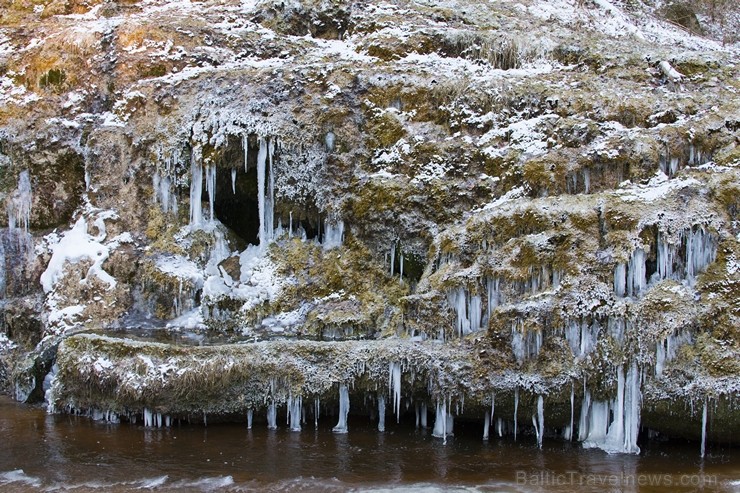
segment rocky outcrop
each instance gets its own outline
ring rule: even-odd
[[[19,398],[47,397],[58,410],[104,411],[123,416],[241,415],[302,396],[342,407],[337,392],[343,385],[351,403],[386,389],[410,406],[422,403],[440,414],[480,420],[495,400],[512,430],[534,414],[538,438],[546,431],[615,451],[636,452],[639,429],[692,437],[702,430],[701,410],[709,409],[709,437],[735,441],[740,314],[739,292],[737,47],[698,37],[661,21],[641,2],[574,5],[567,1],[429,4],[424,2],[176,3],[160,2],[26,8],[14,4],[0,20],[0,197],[6,205],[2,234],[4,339],[0,341]],[[258,342],[201,349],[77,334],[81,331],[120,331],[134,328]],[[222,364],[235,369],[220,383],[211,375]],[[384,383],[398,375],[400,365],[404,391]]]

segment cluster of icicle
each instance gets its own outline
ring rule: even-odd
[[[8,221],[8,228],[0,231],[0,298],[4,298],[8,281],[6,277],[7,265],[15,266],[19,263],[25,263],[33,253],[33,241],[29,231],[30,219],[33,197],[30,174],[28,170],[23,170],[19,175],[17,188],[7,199],[6,206]]]
[[[663,234],[658,234],[656,255],[657,261],[657,269],[651,278],[647,280],[646,269],[646,253],[641,247],[634,250],[627,264],[621,262],[615,267],[614,276],[614,290],[616,295],[620,297],[631,296],[638,296],[644,292],[648,285],[648,281],[655,282],[667,279],[686,280],[691,286],[695,281],[695,277],[706,269],[716,259],[717,241],[715,236],[700,226],[683,230],[679,235],[678,244],[670,243]],[[681,251],[685,252],[683,256],[678,256]]]

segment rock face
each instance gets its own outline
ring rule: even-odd
[[[171,2],[48,3],[29,10],[15,3],[0,17],[0,198],[7,205],[1,234],[3,331],[1,376],[8,367],[8,385],[20,400],[46,397],[53,408],[162,423],[161,416],[248,415],[287,404],[291,414],[313,399],[346,414],[348,395],[355,413],[385,407],[385,392],[391,392],[396,409],[416,409],[418,421],[436,407],[441,437],[448,434],[447,417],[483,420],[513,434],[533,417],[539,443],[545,431],[613,451],[635,453],[640,430],[683,436],[737,442],[740,363],[740,184],[738,47],[694,36],[658,19],[640,2],[409,2]],[[121,338],[130,327],[162,333],[263,341],[201,348]],[[90,331],[119,331],[117,337],[72,334]]]

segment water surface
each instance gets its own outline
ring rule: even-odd
[[[351,417],[348,435],[332,434],[333,420],[326,416],[316,430],[311,422],[300,432],[290,432],[285,426],[273,432],[258,422],[251,431],[242,424],[178,425],[168,429],[151,429],[132,424],[107,424],[76,416],[46,414],[45,409],[25,406],[0,396],[0,490],[10,492],[43,491],[305,491],[521,491],[592,492],[615,491],[673,492],[704,491],[740,492],[740,466],[736,449],[710,447],[708,458],[701,460],[697,444],[658,443],[644,444],[641,456],[611,455],[553,439],[545,441],[542,451],[537,449],[533,437],[523,436],[517,443],[507,437],[481,441],[479,424],[456,424],[455,435],[444,444],[427,430],[418,430],[387,416],[386,433],[379,433],[366,417]]]

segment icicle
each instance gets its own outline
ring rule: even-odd
[[[301,419],[302,399],[301,395],[294,399],[291,394],[288,398],[287,407],[288,405],[288,423],[291,431],[301,431]]]
[[[242,137],[242,144],[244,152],[244,168],[245,174],[248,170],[248,134],[244,134]]]
[[[500,302],[499,279],[497,278],[487,278],[487,319],[491,320],[490,319],[491,314],[494,309],[499,306]]]
[[[471,321],[468,313],[469,305],[467,301],[467,293],[465,289],[461,287],[448,291],[447,297],[449,305],[452,307],[456,314],[456,333],[461,337],[470,333],[471,333]],[[480,315],[478,314],[476,319],[480,324],[479,319]],[[480,308],[478,305],[478,311]]]
[[[329,153],[330,152],[334,150],[335,139],[335,135],[333,132],[329,131],[325,136],[325,141],[326,149]]]
[[[637,440],[639,432],[642,397],[640,387],[640,372],[635,361],[633,361],[627,371],[624,402],[625,408],[625,413],[624,417],[625,421],[624,427],[625,433],[623,451],[627,453],[640,454],[640,449],[637,445]]]
[[[514,439],[516,442],[517,434],[517,417],[518,413],[519,395],[519,391],[518,387],[515,388],[514,397]]]
[[[427,406],[426,402],[422,402],[420,408],[420,423],[422,428],[426,429],[428,426],[427,418],[428,412]]]
[[[386,405],[385,398],[382,394],[378,394],[378,414],[379,418],[378,427],[378,431],[383,432],[385,431],[385,409]]]
[[[203,174],[203,170],[199,163],[194,158],[191,161],[191,175],[190,198],[190,226],[193,228],[197,228],[201,226],[202,220],[202,196]]]
[[[236,182],[237,172],[236,168],[231,168],[231,173],[232,192],[235,196],[236,192]]]
[[[626,276],[627,272],[627,268],[626,264],[622,263],[618,263],[615,268],[614,275],[614,289],[616,296],[620,297],[624,297],[626,290],[626,283],[627,281]]]
[[[565,437],[567,441],[572,441],[573,434],[574,418],[574,382],[571,386],[570,405],[570,411],[571,409],[570,418],[570,424],[568,428],[568,432]]]
[[[293,214],[292,209],[289,213],[289,238],[292,238],[293,232]]]
[[[446,400],[442,398],[441,405],[439,400],[437,401],[435,421],[432,436],[443,439],[443,443],[446,443],[448,434],[449,436],[452,430],[448,428],[449,423],[451,416],[448,415],[448,406]]]
[[[591,406],[591,399],[590,392],[585,387],[585,379],[584,381],[584,393],[579,420],[579,431],[578,440],[583,442],[587,438],[589,431],[589,418]]]
[[[661,280],[670,278],[673,274],[673,267],[675,260],[675,248],[667,242],[663,235],[659,233],[657,240],[657,269],[658,279]]]
[[[348,433],[347,422],[347,418],[350,404],[348,390],[347,386],[343,384],[339,385],[339,402],[340,406],[339,411],[339,419],[337,424],[332,431],[336,433]]]
[[[390,257],[390,273],[391,277],[393,277],[395,272],[395,254],[396,244],[394,240],[391,244]]]
[[[544,431],[544,400],[542,395],[539,395],[537,401],[537,416],[532,415],[532,421],[535,429],[537,440],[538,448],[542,448],[543,439]]]
[[[402,283],[403,281],[404,261],[404,256],[402,252],[400,255],[400,269],[399,282]]]
[[[491,415],[489,411],[486,411],[485,414],[484,421],[483,440],[486,441],[489,439],[489,431],[490,425]]]
[[[503,422],[502,418],[498,418],[497,417],[496,422],[497,433],[500,438],[503,437]]]
[[[267,412],[267,417],[268,429],[273,430],[277,429],[276,421],[277,417],[276,406],[274,402],[272,402],[268,405]]]
[[[318,429],[318,420],[320,412],[320,401],[318,397],[316,397],[314,403],[314,411],[315,425],[315,429]]]
[[[206,171],[206,186],[207,192],[209,196],[209,219],[212,223],[215,219],[214,210],[215,195],[216,173],[216,166],[207,166]]]
[[[686,276],[692,284],[696,275],[704,271],[707,266],[715,260],[716,256],[716,247],[714,237],[710,234],[705,232],[701,227],[697,229],[688,231],[686,240],[686,259],[685,263],[686,267]]]
[[[260,248],[265,249],[268,242],[266,212],[267,209],[266,204],[266,164],[268,151],[268,147],[264,138],[259,138],[259,148],[257,160],[258,192],[258,211],[260,222],[259,236]]]
[[[402,377],[401,366],[399,363],[391,362],[389,365],[389,387],[393,394],[393,404],[398,423],[400,423],[401,388],[401,375]]]
[[[247,412],[247,429],[252,429],[253,419],[253,409],[249,408]]]
[[[322,244],[325,250],[341,246],[343,242],[344,232],[344,223],[341,219],[335,223],[331,222],[327,219],[325,219],[325,230]]]
[[[585,191],[586,194],[590,193],[590,169],[587,168],[583,170],[583,174]]]
[[[706,397],[703,404],[702,419],[702,427],[700,456],[703,458],[705,457],[706,444],[707,412],[707,401]]]
[[[470,297],[468,309],[470,320],[470,330],[474,332],[478,331],[482,329],[482,325],[481,321],[482,317],[482,304],[480,295],[475,295]]]
[[[266,209],[267,237],[270,242],[274,237],[274,233],[273,229],[274,225],[274,215],[275,199],[274,186],[275,178],[273,166],[273,160],[275,144],[275,140],[270,138],[268,145],[269,170],[268,175],[268,199],[266,203]]]
[[[630,296],[638,296],[644,291],[647,285],[646,278],[645,253],[642,248],[637,248],[633,253],[628,265],[627,280],[627,294]]]

